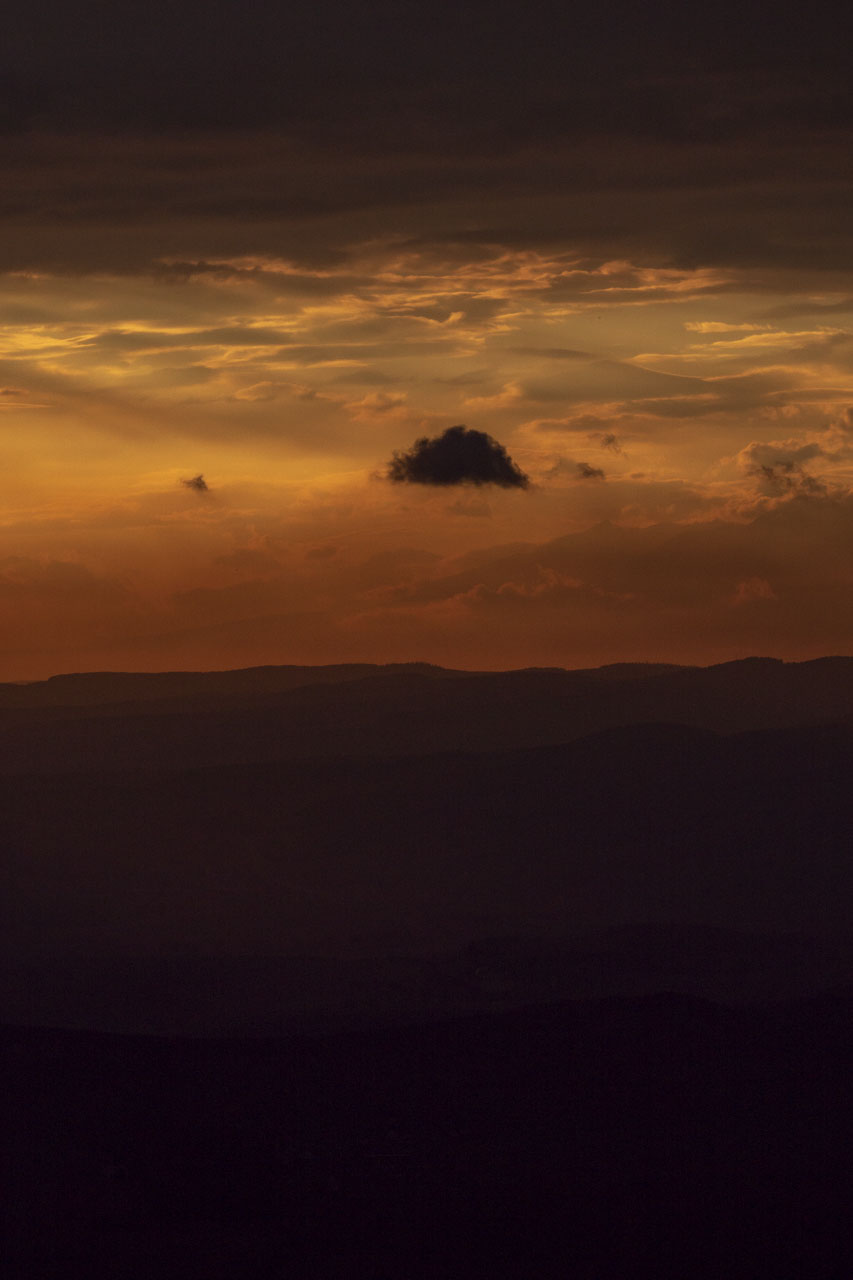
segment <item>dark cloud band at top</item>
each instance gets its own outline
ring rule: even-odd
[[[409,450],[395,452],[387,470],[387,478],[392,482],[439,486],[470,485],[482,486],[490,484],[505,488],[528,488],[530,480],[509,456],[502,445],[487,433],[456,424],[441,435],[432,439],[425,437],[419,438]]]
[[[548,0],[532,0],[520,24],[515,6],[481,0],[447,8],[438,24],[432,4],[373,0],[359,7],[340,0],[297,6],[260,2],[247,25],[243,6],[229,0],[212,7],[201,0],[183,0],[179,13],[165,0],[113,0],[105,23],[102,4],[60,5],[53,0],[11,7],[0,53],[0,118],[6,129],[28,130],[34,122],[81,123],[180,131],[187,128],[228,129],[276,124],[352,142],[353,135],[392,143],[403,134],[413,143],[486,131],[492,147],[508,136],[562,135],[568,130],[667,134],[683,140],[727,135],[769,114],[777,129],[805,117],[821,126],[848,112],[846,42],[837,38],[841,19],[819,21],[808,6],[789,6],[783,22],[771,0],[696,6],[665,0],[641,8],[612,0],[581,8]],[[512,81],[513,93],[495,91]]]

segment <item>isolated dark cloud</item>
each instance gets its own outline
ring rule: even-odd
[[[573,481],[598,480],[606,478],[604,470],[586,461],[581,461],[560,456],[549,469],[545,472],[545,476],[550,479],[566,476],[570,477]]]
[[[200,492],[209,492],[209,487],[202,474],[199,474],[189,479],[182,479],[181,482],[187,488]]]
[[[579,461],[576,465],[577,476],[581,479],[603,479],[605,475],[603,469],[592,466],[589,462]]]
[[[622,452],[622,448],[616,435],[612,432],[602,432],[596,438],[601,447],[612,451],[617,454]]]
[[[440,486],[448,486],[469,484],[479,486],[491,484],[506,488],[528,488],[530,480],[511,459],[502,445],[487,433],[456,424],[436,438],[421,437],[409,450],[395,452],[387,470],[387,478],[393,482]]]
[[[757,481],[759,492],[772,497],[798,493],[802,494],[821,495],[827,492],[826,484],[806,469],[808,463],[821,458],[831,459],[832,455],[818,441],[802,442],[791,440],[774,442],[753,442],[740,452],[739,458],[746,473]]]
[[[776,497],[791,494],[802,494],[816,496],[826,495],[827,491],[826,484],[799,466],[786,464],[775,467],[764,464],[753,469],[750,474],[756,478],[760,492],[772,497]]]

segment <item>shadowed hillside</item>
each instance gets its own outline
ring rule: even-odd
[[[558,747],[394,758],[298,761],[249,766],[33,776],[0,779],[0,833],[4,846],[2,920],[5,965],[0,1008],[26,1021],[57,1020],[65,998],[81,1018],[80,990],[102,991],[88,1006],[98,1026],[181,1030],[180,1021],[148,1022],[168,959],[184,978],[172,983],[178,1007],[199,1028],[232,1027],[240,966],[249,958],[381,956],[385,968],[351,988],[334,972],[295,981],[286,964],[274,981],[244,968],[256,1020],[318,1009],[367,1015],[390,1007],[376,988],[397,985],[394,1015],[469,1006],[473,995],[428,968],[417,976],[390,957],[435,956],[492,936],[560,942],[629,923],[789,938],[790,960],[778,948],[762,987],[761,964],[745,988],[757,995],[794,992],[849,971],[853,809],[853,728],[841,725],[723,735],[681,726],[651,725],[603,731]],[[622,958],[611,962],[612,981],[581,979],[571,964],[555,987],[544,964],[539,980],[520,984],[524,999],[629,990]],[[733,967],[728,984],[697,979],[697,963],[678,944],[657,980],[684,989],[731,998],[745,978]],[[222,1000],[192,1019],[186,983],[216,959]],[[796,938],[820,939],[825,959],[809,962]],[[116,978],[116,962],[128,965],[126,986]],[[757,940],[755,955],[771,955]]]

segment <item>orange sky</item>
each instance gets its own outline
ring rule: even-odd
[[[499,148],[479,141],[319,140],[289,126],[69,128],[43,115],[0,139],[5,198],[0,213],[0,521],[0,679],[31,679],[70,669],[209,667],[295,662],[429,660],[455,666],[584,665],[636,659],[708,662],[757,652],[792,658],[853,650],[853,318],[847,132],[828,119],[783,129],[756,114],[742,82],[745,126],[685,141],[623,124],[551,136],[530,125]],[[393,485],[383,476],[392,452],[459,422],[493,435],[532,479],[528,490]],[[206,492],[181,483],[203,473]]]

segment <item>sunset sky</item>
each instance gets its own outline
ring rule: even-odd
[[[77,669],[220,668],[268,663],[425,660],[458,667],[581,666],[628,660],[711,663],[758,652],[791,659],[853,652],[853,123],[844,25],[813,5],[783,20],[777,7],[722,5],[698,18],[682,5],[516,5],[320,4],[309,11],[186,4],[58,6],[40,0],[12,19],[0,53],[0,495],[0,680],[32,679]],[[393,484],[387,474],[393,454],[459,423],[494,437],[531,481],[528,486]]]

